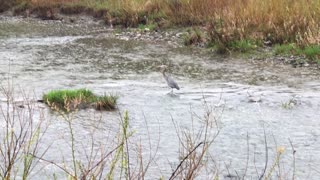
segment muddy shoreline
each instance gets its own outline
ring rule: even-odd
[[[127,40],[137,40],[153,42],[165,42],[176,47],[184,47],[184,39],[188,34],[188,30],[192,27],[175,27],[167,28],[157,27],[151,30],[146,26],[141,28],[135,27],[129,27],[132,25],[126,23],[118,18],[111,16],[107,10],[95,10],[81,6],[70,7],[66,6],[57,6],[59,5],[51,7],[33,7],[35,8],[21,6],[0,13],[0,16],[9,17],[14,17],[32,19],[50,20],[59,22],[67,25],[82,24],[86,24],[89,26],[98,26],[105,27],[114,34],[116,38]],[[313,70],[319,70],[320,68],[319,64],[308,61],[305,57],[301,56],[287,55],[276,55],[272,54],[272,48],[268,46],[264,46],[243,55],[237,52],[230,52],[223,56],[233,57],[239,59],[246,59],[252,61],[263,61],[270,62],[273,64],[285,64],[297,68],[306,67]],[[208,42],[204,40],[204,42],[192,45],[197,48],[206,48]],[[143,18],[136,20],[143,25],[147,22]],[[208,51],[212,51],[212,53],[216,54],[215,50],[208,49]]]

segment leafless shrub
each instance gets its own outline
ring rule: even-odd
[[[26,180],[39,162],[38,158],[34,160],[33,155],[41,157],[46,153],[47,149],[42,146],[42,139],[48,127],[49,123],[45,117],[45,111],[33,99],[29,99],[23,90],[17,92],[22,95],[22,100],[18,101],[14,98],[15,91],[9,78],[7,85],[2,85],[0,88],[0,97],[5,97],[0,103],[0,112],[1,116],[0,121],[3,128],[0,135],[1,140],[0,149],[0,179],[16,179],[17,177],[21,177]]]
[[[180,161],[178,165],[174,170],[171,175],[169,179],[173,179],[177,178],[182,179],[193,179],[198,176],[201,171],[206,164],[208,159],[206,156],[209,148],[212,144],[219,133],[220,129],[218,125],[218,121],[217,117],[214,113],[213,108],[204,100],[205,114],[203,118],[195,114],[196,113],[192,114],[192,126],[188,129],[183,129],[177,125],[173,118],[172,119],[174,125],[179,139]],[[200,123],[200,127],[196,127],[194,122],[196,118]]]

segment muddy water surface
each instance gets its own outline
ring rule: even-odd
[[[278,63],[244,60],[217,56],[206,50],[183,47],[163,41],[135,41],[114,33],[112,29],[107,28],[91,20],[80,24],[71,24],[54,21],[43,21],[6,17],[0,17],[0,80],[4,86],[9,76],[15,87],[39,99],[43,93],[53,89],[86,88],[93,90],[95,94],[115,93],[119,95],[119,112],[97,112],[93,110],[82,110],[75,114],[73,122],[77,139],[77,148],[86,149],[85,144],[92,141],[89,137],[94,136],[94,148],[99,149],[102,144],[115,144],[114,136],[118,129],[119,116],[124,110],[128,110],[130,118],[130,127],[134,132],[132,144],[141,141],[147,158],[149,153],[149,139],[151,146],[151,152],[157,154],[146,176],[150,179],[170,176],[172,170],[179,162],[179,151],[178,139],[172,118],[180,127],[190,128],[192,124],[191,117],[204,115],[204,101],[208,102],[214,109],[219,122],[220,133],[210,149],[210,157],[215,160],[207,168],[207,174],[213,173],[213,169],[218,169],[222,179],[228,179],[228,174],[241,176],[245,172],[248,152],[247,143],[249,141],[249,163],[246,179],[257,179],[256,167],[260,173],[265,164],[264,128],[268,143],[270,165],[274,162],[276,146],[285,146],[285,151],[282,162],[283,170],[291,178],[292,166],[292,154],[289,139],[291,140],[296,151],[296,176],[300,179],[319,179],[320,155],[320,91],[319,70],[304,67],[296,68]],[[64,160],[70,163],[70,138],[67,124],[58,115],[47,112],[51,124],[44,138],[51,146],[45,157],[60,164]],[[172,94],[156,67],[163,64],[169,65],[170,71],[182,89]],[[34,178],[52,177],[52,173],[60,171],[55,166],[44,163],[45,167],[33,174]],[[81,154],[79,158],[85,161],[87,156]],[[194,126],[200,123],[194,118]],[[17,93],[17,100],[22,96]],[[65,177],[61,171],[61,178]]]

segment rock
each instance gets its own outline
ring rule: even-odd
[[[75,21],[75,19],[74,18],[70,18],[69,21],[70,23],[74,23]]]
[[[148,28],[144,28],[145,33],[146,32],[149,32],[151,30]]]
[[[261,97],[255,96],[249,96],[248,98],[248,102],[251,103],[253,103],[262,102],[262,101]]]
[[[37,100],[37,102],[44,103],[44,100],[40,99],[42,100]]]
[[[268,41],[264,41],[264,45],[267,46],[272,46],[272,43],[269,39]]]

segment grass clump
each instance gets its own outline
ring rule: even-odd
[[[53,90],[43,95],[43,101],[50,106],[51,109],[56,110],[72,111],[78,109],[83,109],[89,107],[93,104],[99,110],[111,110],[115,109],[116,103],[118,97],[114,95],[110,95],[98,96],[94,94],[93,93],[93,92],[87,89],[79,89],[75,90]]]
[[[248,51],[256,49],[257,46],[255,42],[251,40],[236,40],[238,41],[233,41],[228,44],[228,46],[231,50],[235,51],[244,52],[242,53],[246,52],[250,52]]]
[[[116,104],[118,97],[118,96],[112,94],[108,95],[105,94],[105,95],[97,97],[96,102],[96,109],[99,110],[112,110],[116,109]]]
[[[184,44],[188,46],[191,45],[203,43],[205,40],[205,36],[203,32],[198,28],[191,28],[193,29],[189,29],[187,33],[183,36],[184,40]]]
[[[312,62],[316,62],[319,63],[320,61],[320,45],[310,45],[302,47],[300,47],[295,44],[291,43],[292,44],[285,44],[279,45],[274,46],[274,54],[277,55],[288,55],[292,54],[296,55],[300,55],[304,56]]]
[[[46,102],[56,103],[58,105],[64,105],[66,99],[71,100],[78,99],[82,99],[82,101],[90,101],[94,96],[94,95],[90,90],[84,89],[79,89],[77,90],[53,90],[49,92],[43,96],[43,100]]]
[[[295,45],[296,44],[292,44],[293,43],[289,44],[278,44],[274,46],[274,51],[275,55],[286,54],[291,54],[295,52],[297,48]]]
[[[320,62],[320,45],[310,45],[312,46],[308,46],[303,49],[302,50],[302,55],[303,53],[306,57],[307,58],[318,63]]]

